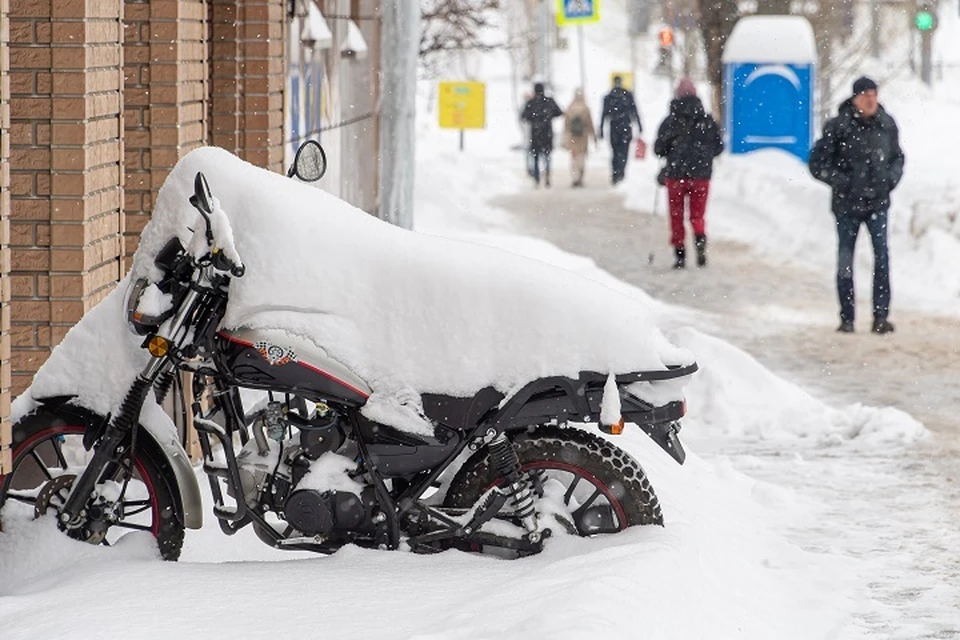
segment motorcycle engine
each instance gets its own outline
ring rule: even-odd
[[[349,475],[357,468],[351,456],[334,455],[347,441],[340,426],[338,413],[321,403],[308,408],[308,402],[294,396],[288,403],[269,402],[252,424],[256,438],[249,441],[237,456],[244,502],[261,512],[274,511],[295,529],[306,535],[328,535],[338,532],[365,532],[374,530],[373,517],[377,504],[373,487],[362,485]],[[317,471],[305,487],[297,488],[300,483],[312,470]],[[333,466],[330,458],[317,462],[327,453],[333,456]],[[270,449],[263,453],[264,443]]]
[[[362,497],[351,492],[341,491],[329,491],[321,492],[310,489],[297,490],[292,493],[284,506],[284,517],[289,524],[299,531],[307,535],[328,535],[334,532],[365,532],[372,529],[372,516],[376,506],[375,494],[372,487],[366,487],[362,492]]]

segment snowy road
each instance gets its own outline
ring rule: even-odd
[[[919,638],[960,638],[960,562],[955,554],[960,538],[954,523],[960,518],[960,488],[957,483],[960,443],[956,428],[955,384],[960,378],[960,319],[913,312],[898,306],[894,291],[892,319],[898,332],[886,337],[869,334],[869,300],[858,301],[858,334],[835,334],[836,306],[832,275],[791,263],[775,264],[739,244],[712,242],[709,268],[673,271],[662,193],[659,215],[626,210],[622,195],[607,187],[605,174],[594,168],[586,183],[599,186],[573,191],[564,185],[550,190],[530,190],[490,201],[514,215],[517,231],[542,238],[570,252],[590,257],[603,269],[655,297],[694,310],[672,317],[741,347],[779,375],[833,403],[898,407],[925,423],[935,437],[910,448],[865,448],[847,462],[838,464],[837,456],[851,454],[811,444],[786,452],[782,446],[742,443],[728,437],[698,443],[699,454],[731,457],[737,467],[752,476],[808,494],[824,506],[819,520],[794,527],[789,533],[804,548],[867,559],[868,572],[862,576],[865,597],[849,630],[850,637]]]

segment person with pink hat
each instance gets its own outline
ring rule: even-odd
[[[712,117],[705,113],[701,100],[696,96],[696,88],[690,77],[683,77],[677,85],[668,116],[660,125],[654,147],[655,154],[667,160],[661,173],[668,191],[668,206],[670,214],[671,234],[670,241],[675,253],[674,269],[686,267],[685,226],[685,209],[689,207],[690,224],[693,229],[698,267],[705,267],[707,262],[706,252],[707,240],[705,224],[705,212],[714,158],[722,152],[724,146],[716,123]]]

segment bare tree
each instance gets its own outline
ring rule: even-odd
[[[722,123],[724,106],[721,100],[722,88],[722,65],[721,58],[726,41],[740,15],[737,0],[699,0],[700,25],[707,58],[707,75],[712,87],[712,109],[715,116]]]
[[[421,0],[421,29],[419,51],[421,59],[448,52],[469,50],[486,51],[503,46],[504,42],[494,39],[500,0]]]

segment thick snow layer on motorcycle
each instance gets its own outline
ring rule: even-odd
[[[365,380],[374,391],[363,412],[370,418],[412,432],[430,428],[418,416],[419,393],[440,393],[469,397],[487,385],[508,394],[534,379],[550,375],[576,376],[582,370],[623,373],[691,363],[693,355],[666,342],[644,304],[571,272],[485,246],[403,230],[383,222],[325,192],[246,163],[220,148],[201,148],[181,160],[164,183],[134,259],[132,277],[159,277],[153,258],[169,239],[176,236],[188,247],[199,220],[188,202],[198,170],[204,173],[227,218],[247,274],[232,281],[224,326],[287,330],[310,339]],[[114,410],[147,354],[122,326],[120,308],[125,282],[71,331],[37,375],[32,391],[34,397],[80,392],[78,403],[105,414]],[[682,390],[675,384],[666,386],[676,398]]]

